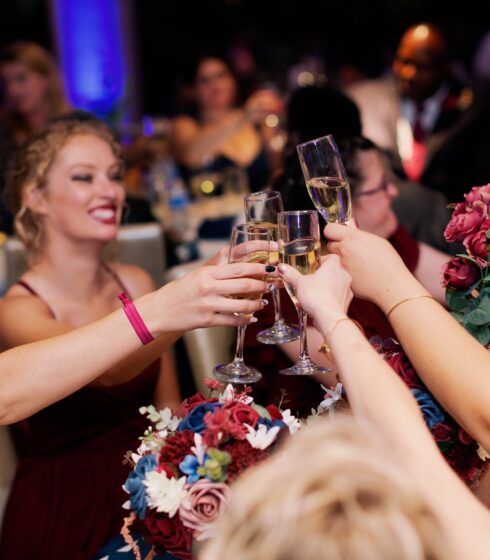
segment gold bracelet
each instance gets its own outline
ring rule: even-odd
[[[354,320],[349,317],[342,317],[334,322],[334,323],[330,328],[327,333],[329,336],[336,327],[340,322],[345,321],[351,321],[360,330],[363,335],[365,331],[358,321]],[[331,351],[327,342],[326,341],[319,347],[318,351],[325,354],[329,356],[331,355]]]
[[[413,300],[423,298],[428,298],[434,300],[434,297],[428,294],[424,294],[426,295],[419,295],[406,298],[393,305],[386,314],[386,317],[389,319],[391,313],[398,307],[404,303]]]

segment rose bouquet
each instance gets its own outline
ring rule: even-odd
[[[400,345],[393,339],[384,340],[377,336],[370,339],[371,344],[401,378],[416,400],[428,428],[431,432],[441,452],[449,464],[464,482],[470,486],[476,483],[484,466],[484,457],[478,443],[466,433],[434,397],[418,375]]]
[[[453,211],[451,219],[446,228],[444,235],[447,241],[463,243],[467,254],[461,254],[449,261],[442,270],[442,283],[446,290],[446,297],[448,305],[454,317],[476,338],[486,346],[490,341],[490,286],[489,263],[490,231],[490,184],[479,187],[473,187],[469,193],[465,194],[465,201],[453,205]]]
[[[168,408],[158,412],[152,405],[139,410],[152,424],[145,433],[137,452],[128,456],[133,468],[123,486],[130,498],[124,506],[132,511],[122,531],[127,543],[133,547],[136,558],[142,557],[128,527],[133,524],[156,553],[170,552],[181,560],[191,559],[192,542],[207,539],[213,535],[214,525],[223,512],[230,495],[229,484],[247,468],[258,463],[270,455],[280,438],[298,430],[301,424],[288,410],[284,411],[273,405],[265,408],[254,403],[248,388],[239,391],[210,379],[208,386],[211,390],[211,396],[206,398],[198,394],[186,400],[173,412]]]

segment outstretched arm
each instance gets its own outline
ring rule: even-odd
[[[62,398],[92,381],[105,372],[115,363],[126,358],[141,348],[141,342],[121,309],[89,325],[22,346],[10,350],[0,355],[0,424],[8,424],[21,419]],[[149,330],[157,340],[164,336],[172,336],[174,331],[182,332],[193,328],[220,325],[235,325],[247,323],[250,318],[234,316],[234,313],[253,313],[262,307],[261,300],[241,300],[228,298],[228,294],[248,292],[265,292],[266,283],[253,277],[265,277],[264,265],[243,263],[200,269],[178,281],[170,283],[156,291],[141,297],[134,302],[136,307]]]
[[[329,249],[340,257],[342,265],[352,277],[352,287],[356,296],[375,302],[385,313],[389,313],[389,319],[403,348],[419,375],[437,399],[469,434],[486,448],[490,449],[490,384],[488,373],[490,369],[490,354],[454,320],[448,312],[435,301],[429,298],[413,298],[420,295],[428,295],[427,291],[410,273],[396,252],[388,242],[374,235],[351,228],[331,224],[326,227],[325,234],[330,240]],[[408,300],[394,309],[395,305],[403,300]]]

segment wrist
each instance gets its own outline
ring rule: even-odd
[[[321,317],[317,321],[315,318],[315,323],[318,327],[321,333],[327,341],[329,337],[338,323],[344,320],[349,319],[345,312],[341,310],[337,311]]]
[[[165,314],[161,312],[162,306],[157,301],[157,292],[151,292],[140,297],[136,300],[133,303],[151,335],[155,338],[157,338],[165,332],[164,317],[162,316]]]
[[[405,299],[421,295],[429,295],[428,291],[412,276],[401,281],[394,281],[382,292],[378,295],[374,302],[379,306],[385,315],[389,313],[391,309],[401,301]]]

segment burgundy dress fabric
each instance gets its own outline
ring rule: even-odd
[[[10,427],[19,460],[7,506],[0,538],[0,560],[88,560],[111,538],[120,532],[126,512],[122,507],[127,498],[122,486],[129,472],[129,466],[123,464],[125,452],[138,448],[138,437],[142,435],[148,423],[139,413],[138,408],[152,402],[160,368],[158,359],[133,379],[112,387],[85,387],[53,405]],[[127,291],[122,281],[109,266],[104,265],[123,291]],[[17,282],[35,296],[40,297],[29,284],[21,280]]]
[[[0,543],[0,559],[5,560],[87,560],[113,536],[119,532],[126,512],[121,507],[127,497],[122,487],[130,468],[123,464],[125,451],[137,449],[138,439],[146,427],[146,421],[138,412],[139,406],[151,403],[159,369],[155,362],[137,377],[121,385],[105,388],[86,387],[10,428],[20,459],[5,514]]]
[[[293,414],[306,417],[323,399],[324,392],[317,381],[308,377],[280,376],[277,371],[291,366],[292,362],[281,350],[278,346],[257,343],[256,336],[259,331],[272,325],[274,320],[274,310],[271,300],[269,305],[255,315],[259,321],[248,326],[246,331],[244,356],[246,364],[257,368],[263,375],[262,380],[253,386],[254,397],[259,404],[281,404],[283,408],[290,408]],[[395,337],[394,333],[382,310],[372,303],[354,298],[349,309],[349,316],[361,324],[368,339],[376,334],[386,338]],[[389,240],[400,255],[408,268],[413,272],[417,265],[419,257],[419,248],[417,243],[403,227],[399,226],[395,233]],[[288,324],[297,324],[298,320],[296,310],[285,289],[281,291],[281,301],[284,318]]]

